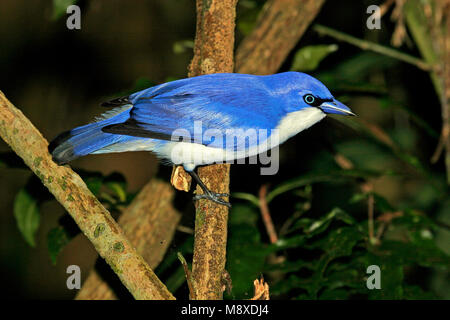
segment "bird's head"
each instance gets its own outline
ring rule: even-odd
[[[347,115],[356,116],[347,106],[340,102],[330,95],[331,96],[325,96],[315,93],[306,91],[301,93],[303,101],[303,107],[315,107],[319,109],[326,114],[332,114]]]
[[[282,93],[286,95],[289,101],[286,112],[292,112],[311,107],[317,108],[326,114],[355,115],[347,106],[335,99],[328,89],[323,83],[311,76],[304,73],[294,72],[288,72],[279,74],[278,85],[283,84],[283,87],[279,87]]]

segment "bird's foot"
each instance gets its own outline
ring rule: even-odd
[[[220,198],[223,197],[229,197],[229,194],[225,193],[216,193],[209,190],[208,189],[205,193],[196,195],[193,197],[193,201],[197,201],[201,199],[206,199],[214,202],[228,207],[229,208],[231,208],[231,204],[228,202]]]
[[[223,197],[229,197],[229,193],[216,193],[208,189],[207,187],[201,180],[195,172],[196,171],[188,171],[189,173],[194,179],[197,183],[202,189],[204,193],[202,194],[198,194],[193,197],[193,201],[198,201],[196,200],[204,199],[209,200],[214,202],[229,207],[227,208],[231,208],[231,204],[224,200],[220,198]]]

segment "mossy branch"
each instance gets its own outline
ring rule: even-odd
[[[152,269],[156,268],[161,261],[174,236],[178,223],[181,218],[181,214],[173,207],[173,200],[175,191],[167,182],[154,178],[145,185],[131,203],[119,217],[118,222],[128,239]],[[105,280],[110,275],[101,274],[96,266],[90,273],[76,297],[77,300],[110,300],[118,298],[112,288],[110,283]],[[105,272],[108,270],[100,270]]]
[[[136,299],[175,299],[172,295],[126,238],[122,230],[104,207],[90,191],[79,175],[67,166],[58,166],[52,159],[48,151],[48,143],[28,119],[0,92],[0,136],[38,177],[42,182],[73,218],[81,230],[92,243],[97,251],[111,267],[126,287]]]

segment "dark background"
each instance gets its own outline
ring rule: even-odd
[[[155,83],[185,77],[193,51],[188,48],[182,53],[175,53],[174,45],[186,40],[193,40],[195,32],[195,2],[190,0],[138,1],[97,0],[80,2],[82,13],[81,30],[67,30],[65,16],[52,20],[53,5],[51,1],[1,0],[0,5],[0,88],[14,105],[20,108],[49,142],[61,132],[89,122],[105,110],[98,104],[134,88],[138,79],[147,79]],[[97,254],[85,237],[78,236],[63,250],[56,266],[51,265],[46,246],[46,235],[64,212],[61,206],[54,201],[44,203],[41,209],[41,225],[37,234],[37,246],[33,249],[24,242],[13,216],[13,199],[32,173],[27,170],[0,169],[0,282],[10,298],[57,299],[71,299],[75,293],[66,289],[66,266],[73,264],[81,266],[83,279],[94,262]],[[278,176],[259,176],[259,166],[232,166],[232,191],[256,193],[263,182],[273,185],[328,162],[331,154],[337,149],[365,167],[374,169],[400,166],[394,160],[380,157],[377,148],[358,147],[357,142],[363,138],[334,119],[326,119],[285,143],[280,150],[280,170]],[[442,159],[435,166],[428,163],[437,143],[437,138],[423,134],[400,109],[380,107],[380,95],[364,93],[350,93],[342,90],[335,92],[358,116],[383,128],[431,168],[433,174],[444,177],[445,169]],[[435,93],[428,75],[413,66],[387,58],[390,68],[372,72],[370,82],[384,86],[391,98],[400,101],[438,132],[441,124],[439,100]],[[366,7],[376,1],[327,1],[315,22],[332,27],[360,38],[365,38],[388,45],[394,26],[387,14],[383,19],[381,30],[370,31],[366,27]],[[130,193],[138,191],[158,170],[156,158],[149,153],[130,153],[88,156],[72,162],[71,167],[108,173],[118,171],[125,175]],[[421,195],[426,197],[426,186],[422,180],[384,176],[374,182],[375,191],[393,203],[401,203]],[[348,189],[319,187],[314,192],[313,207],[315,213],[319,214],[347,201],[343,196]],[[325,59],[313,74],[331,70],[345,60],[361,52],[358,48],[339,42],[339,50]],[[337,42],[329,38],[321,38],[309,28],[280,71],[289,71],[294,53],[301,47],[312,44]],[[427,206],[425,199],[421,207],[430,210],[430,214],[443,220],[449,219],[449,202]],[[294,203],[274,203],[273,219],[277,225]],[[449,232],[442,231],[439,240],[441,248],[449,253]],[[238,19],[248,19],[248,6],[242,0],[238,7]],[[193,210],[186,210],[183,222],[188,226],[193,227]],[[413,45],[405,45],[402,50],[416,56],[420,56]],[[245,33],[238,25],[236,38],[237,46]],[[8,146],[1,140],[0,151],[9,151]],[[170,171],[167,167],[160,175],[169,179]],[[364,212],[355,207],[354,216],[364,216]],[[428,278],[428,287],[434,286]],[[178,248],[175,242],[171,250]]]

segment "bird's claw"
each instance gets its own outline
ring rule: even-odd
[[[215,193],[210,191],[203,194],[199,194],[194,196],[193,199],[193,201],[197,201],[201,199],[205,199],[210,200],[214,202],[228,207],[229,208],[231,208],[231,204],[228,202],[220,198],[223,197],[229,197],[229,194],[225,193]]]

